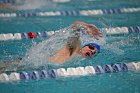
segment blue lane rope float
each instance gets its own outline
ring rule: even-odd
[[[13,33],[4,34],[0,34],[0,41],[13,40],[29,39],[40,38],[47,38],[53,35],[58,33],[58,31],[46,31],[42,32],[35,32],[21,33],[17,33],[13,34]],[[121,34],[136,33],[140,33],[140,26],[135,26],[137,27],[122,27],[108,28],[104,28],[101,29],[99,30],[104,31],[108,34]],[[62,33],[65,32],[64,30]],[[84,36],[84,33],[83,34]]]
[[[139,7],[137,8],[125,8],[111,9],[106,9],[100,10],[102,9],[94,10],[87,10],[73,11],[75,10],[71,11],[57,11],[43,12],[31,12],[17,13],[0,13],[0,18],[3,17],[28,17],[43,16],[91,16],[96,15],[111,14],[116,14],[127,13],[136,12],[140,12],[140,8]]]
[[[90,66],[80,67],[72,68],[72,67],[65,69],[66,68],[53,69],[49,70],[33,71],[26,72],[24,71],[20,72],[16,73],[18,72],[13,72],[9,75],[5,73],[0,74],[0,81],[2,82],[11,81],[28,80],[35,80],[47,78],[52,78],[67,77],[71,76],[90,75],[98,74],[109,73],[123,72],[130,71],[140,71],[140,62],[134,63],[136,62],[133,62],[129,63],[119,63],[108,65],[98,66],[100,65],[96,66]]]

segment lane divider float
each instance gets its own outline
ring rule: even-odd
[[[114,14],[129,13],[136,12],[140,12],[140,8],[139,7],[137,8],[125,8],[111,9],[105,9],[101,10],[103,9],[93,10],[86,10],[74,11],[76,10],[68,11],[57,11],[43,12],[30,12],[16,13],[0,13],[0,18],[3,17],[1,18],[6,17],[28,17],[43,16],[88,16],[99,15],[110,14]]]
[[[16,4],[16,0],[0,0],[0,4],[10,4],[15,5]]]
[[[34,32],[20,33],[16,33],[12,34],[14,33],[0,34],[0,41],[13,40],[17,40],[28,39],[43,38],[47,38],[55,34],[59,33],[59,31],[46,31],[42,32]],[[108,28],[102,28],[99,30],[104,31],[108,34],[121,34],[136,33],[140,33],[140,26],[135,26],[137,27],[122,27]],[[63,33],[66,31],[61,32]]]
[[[140,69],[140,62],[134,63],[136,62],[133,62],[129,63],[120,63],[110,64],[109,66],[109,64],[101,66],[100,65],[94,66],[77,67],[76,68],[70,67],[65,69],[65,68],[54,69],[48,70],[33,71],[25,72],[27,71],[17,72],[13,72],[9,75],[5,73],[0,74],[0,81],[3,82],[11,81],[28,80],[35,80],[49,78],[57,78],[61,77],[78,76],[92,75],[96,74],[111,73],[121,72],[132,71],[139,71]]]

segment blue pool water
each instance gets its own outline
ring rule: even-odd
[[[87,76],[70,77],[66,78],[46,79],[41,80],[23,81],[0,83],[0,93],[44,93],[100,93],[104,92],[105,93],[140,93],[140,72],[123,72],[119,73],[104,74]],[[32,31],[36,32],[41,31],[49,31],[61,29],[68,26],[75,21],[79,20],[82,21],[93,24],[100,28],[109,27],[120,27],[127,26],[125,27],[134,26],[140,26],[140,22],[139,18],[140,14],[138,11],[134,13],[130,13],[116,14],[107,15],[87,16],[68,16],[46,17],[29,17],[23,18],[25,17],[7,18],[0,18],[0,33],[15,33],[19,32],[19,33]],[[104,39],[106,43],[102,49],[101,53],[94,58],[77,62],[66,63],[62,65],[48,65],[48,68],[72,67],[92,65],[100,65],[116,63],[123,63],[136,62],[140,61],[140,34],[136,33],[130,33],[132,34],[111,35],[107,35]],[[43,11],[54,11],[59,10],[57,11],[70,10],[77,10],[100,9],[123,8],[140,7],[140,0],[120,0],[122,1],[114,0],[115,1],[109,0],[94,0],[86,1],[82,0],[81,2],[72,0],[74,2],[60,3],[47,2],[46,5],[41,5],[32,9],[28,9],[24,8],[16,11],[17,12],[32,11],[32,12]],[[20,57],[24,57],[26,54],[34,44],[34,43],[38,43],[48,39],[37,39],[35,40],[31,40],[9,41],[0,41],[0,60],[11,60],[16,59]],[[15,12],[14,10],[0,10],[0,12]],[[42,69],[42,66],[40,67],[33,69]],[[37,5],[32,5],[35,6]],[[31,69],[26,69],[29,70]]]

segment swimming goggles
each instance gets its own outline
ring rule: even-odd
[[[94,57],[98,54],[96,50],[95,52],[90,52],[92,53],[86,52],[85,55],[86,57],[91,58],[94,54]],[[94,46],[87,45],[89,49],[94,50],[97,48]]]

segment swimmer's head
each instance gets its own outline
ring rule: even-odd
[[[100,52],[100,45],[99,45],[95,43],[88,43],[90,44],[86,44],[83,48],[82,46],[81,53],[81,55],[85,58],[89,58],[93,57]]]

